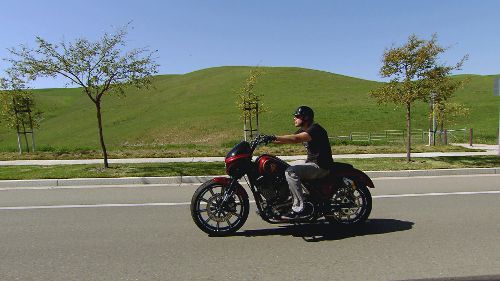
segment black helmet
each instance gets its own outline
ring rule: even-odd
[[[312,109],[310,107],[306,106],[299,106],[296,110],[293,115],[297,117],[299,116],[303,118],[305,121],[312,122],[314,119],[314,113]]]

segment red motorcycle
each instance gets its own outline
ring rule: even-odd
[[[270,143],[270,138],[264,135],[260,135],[250,142],[242,141],[233,148],[227,155],[225,159],[226,171],[229,177],[216,177],[202,184],[193,195],[190,207],[193,220],[200,229],[210,235],[221,236],[233,233],[243,226],[249,216],[249,197],[247,191],[238,181],[244,177],[255,200],[259,216],[268,223],[290,223],[291,221],[281,219],[281,216],[289,211],[292,205],[292,199],[285,176],[285,170],[291,165],[276,157],[265,154],[259,156],[253,161],[252,156],[255,149],[260,145]],[[372,206],[372,198],[368,188],[374,188],[373,182],[366,174],[349,164],[334,162],[329,174],[323,178],[310,181],[302,182],[305,189],[305,196],[307,207],[311,211],[309,217],[302,219],[300,223],[313,223],[323,219],[331,223],[350,224],[357,224],[365,221],[369,217]]]

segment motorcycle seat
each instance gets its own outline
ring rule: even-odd
[[[342,174],[353,169],[353,166],[350,164],[338,162],[333,162],[323,176],[320,176],[319,178],[312,180],[306,180],[309,182],[321,182],[327,180],[331,180],[331,179],[336,177],[340,174]]]
[[[350,164],[338,162],[333,162],[333,163],[330,167],[330,171],[338,171],[349,170],[353,168],[354,167]]]

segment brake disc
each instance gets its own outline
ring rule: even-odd
[[[229,198],[225,208],[221,206],[222,196],[223,195],[217,194],[208,199],[207,206],[207,214],[210,219],[217,222],[224,222],[230,219],[236,211],[236,206],[235,202],[233,198]]]

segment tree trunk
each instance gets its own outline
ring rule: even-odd
[[[411,107],[409,103],[408,102],[406,108],[407,130],[407,142],[406,146],[407,158],[407,162],[410,162],[411,160],[411,154],[410,156],[411,150],[411,121],[410,123],[411,117]]]
[[[109,168],[107,150],[106,152],[106,147],[104,141],[102,125],[101,107],[100,102],[101,101],[97,101],[96,104],[97,115],[99,131],[100,142],[103,154],[104,160],[104,164],[105,168]]]

